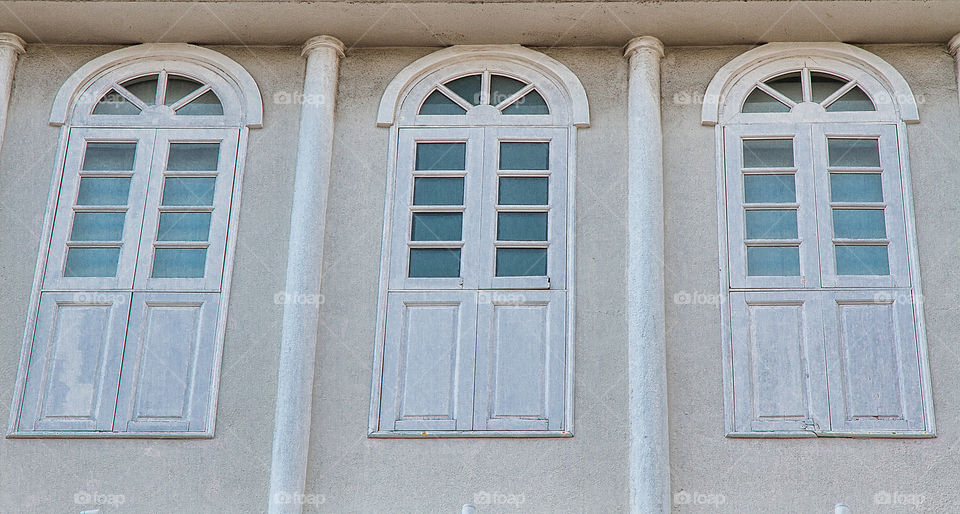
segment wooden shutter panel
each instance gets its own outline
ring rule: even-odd
[[[217,320],[220,297],[219,293],[134,293],[120,379],[120,393],[117,401],[116,426],[118,431],[133,432],[197,432],[205,430],[215,382],[214,371],[218,355]]]
[[[829,430],[829,424],[820,303],[820,294],[812,292],[732,292],[731,297],[732,351],[735,415],[735,431],[739,433],[785,431]]]
[[[473,422],[474,363],[477,313],[476,292],[445,291],[441,292],[416,292],[388,293],[380,420],[380,431],[471,430]]]
[[[564,378],[566,351],[565,325],[566,295],[564,291],[526,291],[481,291],[478,313],[477,362],[474,426],[474,430],[561,430],[563,417]]]
[[[823,318],[827,344],[831,411],[833,431],[858,433],[885,432],[900,430],[923,430],[924,424],[917,333],[910,290],[882,290],[841,291],[825,293]]]
[[[86,292],[43,292],[41,297],[38,317],[33,339],[19,424],[19,430],[57,431],[66,430],[109,431],[113,429],[113,416],[117,394],[117,378],[119,374],[130,295],[122,293]]]

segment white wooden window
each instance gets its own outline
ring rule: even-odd
[[[468,62],[440,69],[412,86],[400,108],[400,117],[409,122],[395,130],[396,161],[386,224],[378,350],[371,416],[372,436],[464,435],[570,435],[569,374],[572,305],[569,278],[572,203],[569,146],[572,128],[566,124],[568,101],[555,84],[512,62],[501,62],[480,69]]]
[[[739,87],[746,94],[737,113],[718,129],[722,137],[724,172],[721,212],[726,227],[723,262],[729,301],[724,308],[728,325],[730,388],[727,431],[731,435],[854,435],[921,436],[932,433],[922,316],[918,303],[919,279],[916,263],[908,171],[901,157],[905,136],[896,120],[870,119],[878,114],[876,104],[891,101],[884,89],[878,87],[869,94],[861,85],[873,82],[842,77],[834,70],[804,68],[771,74],[765,69],[741,79]]]
[[[239,104],[226,89],[192,63],[178,74],[163,71],[129,76],[131,70],[146,67],[143,62],[117,69],[95,82],[76,105],[71,124],[64,127],[64,159],[53,185],[45,241],[41,248],[33,305],[25,337],[19,390],[11,420],[11,435],[34,436],[211,436],[231,262],[239,191],[238,155],[246,128],[221,126],[225,107]],[[180,117],[190,117],[186,128],[177,128]],[[212,128],[196,127],[202,117]]]

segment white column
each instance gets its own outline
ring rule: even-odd
[[[664,50],[662,43],[654,37],[645,36],[632,39],[626,46],[625,55],[629,61],[628,131],[628,254],[627,273],[630,446],[629,453],[630,485],[630,512],[642,514],[670,513],[670,482],[667,405],[665,334],[663,171],[662,156],[660,66]]]
[[[4,131],[16,64],[19,55],[25,51],[25,42],[19,37],[11,33],[0,33],[0,147],[2,147],[3,137]]]
[[[286,274],[285,299],[320,294],[325,218],[333,144],[335,103],[338,84],[339,59],[344,56],[345,47],[339,40],[328,36],[318,36],[307,41],[302,50],[306,63],[301,111]],[[288,302],[284,304],[270,483],[269,513],[274,514],[300,513],[307,472],[316,351],[319,325],[319,306],[312,302]]]
[[[950,52],[954,57],[956,61],[957,84],[960,85],[960,33],[951,38],[947,44],[947,46]]]

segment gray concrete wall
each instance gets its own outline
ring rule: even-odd
[[[123,495],[122,512],[253,512],[266,510],[282,306],[274,304],[274,294],[283,290],[299,106],[273,102],[275,93],[300,91],[304,64],[297,48],[259,48],[215,47],[245,66],[259,83],[265,102],[264,129],[252,129],[244,178],[235,264],[223,356],[215,439],[210,440],[0,439],[0,512],[77,512],[97,505],[79,505],[74,502],[76,494]],[[86,62],[115,48],[31,45],[18,64],[4,145],[0,157],[0,222],[5,228],[0,239],[0,313],[0,409],[0,420],[8,419],[45,209],[56,158],[59,129],[48,125],[50,106],[59,87],[69,75]],[[103,512],[116,512],[115,506],[106,505]]]

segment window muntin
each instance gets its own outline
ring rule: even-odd
[[[799,71],[785,73],[757,83],[745,99],[740,112],[747,113],[786,113],[799,104],[806,102],[815,104],[827,112],[876,111],[875,105],[855,80],[848,80],[832,74],[810,71],[807,67]]]

